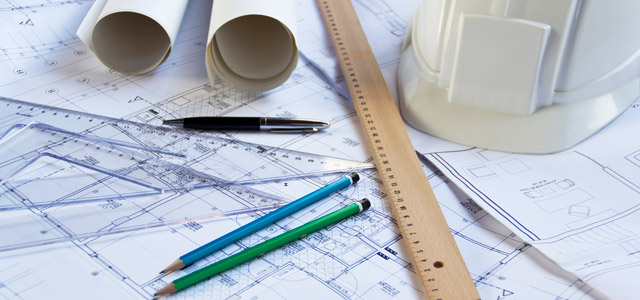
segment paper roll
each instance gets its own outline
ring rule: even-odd
[[[253,92],[269,90],[278,86],[287,80],[297,65],[298,57],[298,49],[296,43],[296,20],[295,0],[215,0],[213,4],[206,53],[206,66],[210,81],[213,83],[216,75],[226,82],[240,89]]]
[[[116,71],[127,74],[141,74],[152,70],[161,64],[168,56],[175,41],[183,17],[185,12],[188,0],[138,0],[134,1],[120,0],[97,0],[92,7],[78,29],[77,34],[80,38],[96,55],[106,66]]]

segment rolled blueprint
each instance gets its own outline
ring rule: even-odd
[[[296,43],[296,25],[295,0],[215,0],[213,4],[206,53],[206,66],[210,81],[213,83],[216,75],[226,82],[240,89],[248,91],[265,91],[276,87],[287,80],[295,68],[298,60],[298,49]]]
[[[137,0],[133,1],[121,0],[96,0],[78,29],[77,34],[80,38],[96,55],[106,66],[116,71],[127,74],[141,74],[152,70],[166,60],[176,39],[180,24],[184,15],[188,0]]]

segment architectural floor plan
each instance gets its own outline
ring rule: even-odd
[[[622,116],[594,136],[569,150],[552,155],[524,155],[504,153],[480,149],[447,153],[433,153],[429,155],[439,168],[476,202],[521,237],[566,269],[574,273],[590,285],[612,298],[621,299],[633,294],[633,285],[623,279],[637,273],[640,267],[637,257],[639,236],[638,214],[640,195],[640,143],[626,137],[635,136],[639,129],[640,104],[636,101]]]
[[[310,153],[308,157],[293,156],[277,167],[294,175],[306,174],[320,158],[339,158],[344,164],[366,165],[371,161],[353,107],[317,70],[319,65],[331,80],[341,81],[314,1],[298,1],[300,48],[316,65],[300,60],[291,78],[280,87],[265,93],[240,92],[222,82],[209,83],[204,65],[204,52],[211,4],[206,1],[191,1],[170,58],[156,70],[141,76],[126,76],[107,69],[73,34],[92,2],[88,1],[49,1],[31,0],[18,5],[13,2],[0,3],[0,48],[0,96],[56,107],[142,123],[141,128],[150,128],[163,120],[195,115],[260,115],[322,119],[332,122],[330,129],[310,134],[284,134],[228,132],[203,133],[213,140],[226,139],[230,143],[221,149],[233,154],[233,145],[253,143],[256,157],[285,152]],[[363,167],[359,184],[232,245],[185,270],[192,271],[366,196],[373,202],[370,210],[222,274],[174,296],[181,299],[297,299],[302,294],[320,299],[420,299],[421,293],[375,171]],[[0,252],[0,299],[62,298],[67,299],[150,299],[159,288],[183,273],[160,276],[158,272],[178,256],[266,213],[262,210],[204,221],[195,221]],[[599,296],[590,285],[548,259],[542,238],[566,238],[560,234],[526,226],[538,239],[523,234],[523,227],[505,226],[484,207],[423,160],[427,174],[482,299],[591,299]],[[63,235],[165,219],[201,216],[205,212],[228,211],[288,202],[342,176],[338,172],[319,176],[290,176],[257,184],[227,185],[191,190],[168,190],[164,193],[137,197],[114,197],[93,202],[28,207],[23,203],[49,201],[35,196],[32,189],[13,190],[5,183],[0,188],[0,204],[20,204],[26,208],[0,212],[3,220],[31,220],[31,233]],[[417,1],[357,0],[354,4],[367,31],[381,66],[393,90],[403,28]],[[199,164],[198,155],[185,155],[180,163],[201,174],[232,174],[231,170],[246,170],[245,161],[227,159],[223,162]],[[53,120],[23,108],[10,112],[3,106],[0,121],[1,131],[26,120],[57,126]],[[182,135],[173,139],[171,152],[191,154],[213,150],[194,142],[194,135]],[[518,195],[529,197],[536,207],[556,211],[542,187],[534,186]],[[567,175],[551,183],[574,191],[572,197],[583,199],[592,193],[581,183]],[[84,134],[90,119],[62,113],[65,131]],[[109,125],[91,135],[131,143],[138,140],[113,134],[119,127]],[[596,207],[576,202],[570,218],[600,215]],[[620,248],[633,249],[637,246],[630,234],[621,231]],[[0,241],[18,237],[19,230],[2,225]],[[89,171],[64,165],[56,168],[74,171],[64,176],[95,175]],[[79,199],[77,191],[53,190],[58,198]],[[176,176],[164,183],[188,186],[190,177]],[[436,139],[415,132],[416,145]],[[448,153],[429,154],[430,150],[416,146],[430,160]],[[164,176],[151,172],[147,180],[162,180]],[[625,154],[632,166],[638,151]],[[515,163],[503,163],[512,171],[523,167]],[[592,154],[573,154],[572,159],[583,160]],[[475,175],[491,176],[480,167]],[[49,160],[38,171],[54,165]],[[60,180],[50,186],[64,186]],[[529,244],[541,245],[542,252]],[[612,223],[610,231],[620,226]]]

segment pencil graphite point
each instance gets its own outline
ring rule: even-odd
[[[170,273],[177,270],[183,269],[186,266],[182,263],[184,262],[180,259],[178,259],[175,261],[163,270],[159,274]]]
[[[178,291],[177,290],[174,283],[171,283],[159,290],[154,294],[154,298],[158,298],[156,297],[162,296],[174,294]]]

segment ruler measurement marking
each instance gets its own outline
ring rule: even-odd
[[[430,299],[480,299],[433,194],[404,128],[404,124],[396,109],[377,64],[363,32],[358,32],[361,27],[350,0],[318,0],[319,5],[360,121],[376,164],[381,179],[411,258],[412,263],[426,296]],[[424,212],[424,217],[415,216],[414,212]],[[399,138],[399,143],[394,143],[394,137]],[[428,256],[435,257],[432,262]]]
[[[352,101],[359,101],[359,105],[355,107],[361,112],[357,115],[364,117],[365,123],[369,125],[368,133],[370,138],[376,146],[373,147],[374,155],[382,159],[388,157],[381,145],[383,142],[380,137],[369,109],[365,94],[358,82],[358,75],[352,66],[351,60],[347,52],[336,24],[329,6],[325,5],[325,11],[329,18],[331,30],[336,38],[338,42],[340,52],[338,53],[347,66],[348,78],[347,82],[352,86],[357,98]],[[401,187],[395,179],[395,173],[393,173],[393,168],[389,166],[389,160],[381,160],[383,167],[378,170],[382,176],[387,176],[389,185],[394,188],[393,193],[386,196],[400,205],[399,211],[407,211],[407,204],[404,204],[404,200],[401,196]],[[414,245],[412,251],[419,255],[425,252],[417,246],[421,241],[413,236],[417,234],[415,231],[409,231],[406,238],[409,245]],[[412,227],[414,223],[406,223],[410,221],[411,215],[407,214],[396,214],[401,216],[398,222],[404,223],[408,227]],[[431,268],[424,268],[423,272],[431,272]],[[432,277],[426,280],[432,283],[436,279]],[[423,257],[420,261],[425,263],[429,260]],[[439,263],[434,262],[434,265],[442,266],[441,262]]]
[[[365,94],[362,90],[358,82],[358,77],[356,72],[353,68],[350,59],[343,42],[330,9],[325,0],[325,10],[329,18],[331,29],[338,42],[341,59],[346,62],[347,69],[349,78],[348,83],[353,86],[354,91],[358,97],[352,101],[359,101],[359,105],[355,107],[362,112],[358,116],[362,116],[366,124],[370,125],[368,132],[370,138],[376,146],[374,148],[374,154],[382,159],[388,157],[384,151],[384,147],[380,145],[382,142],[369,109]],[[393,172],[393,168],[389,166],[389,160],[382,160],[383,167],[377,171],[384,173],[383,176],[387,176],[389,185],[394,188],[392,194],[386,195],[400,205],[399,211],[407,211],[407,204],[404,204],[404,200],[401,196],[401,188]],[[421,242],[413,236],[417,234],[415,231],[410,231],[405,238],[410,245],[417,245]],[[411,215],[405,214],[397,221],[405,224],[409,227],[413,226],[410,219]],[[424,249],[410,249],[419,254],[424,253]],[[435,277],[426,279],[431,282],[435,281]],[[426,268],[422,270],[429,273],[431,268]],[[428,262],[428,259],[424,258],[420,262]]]

